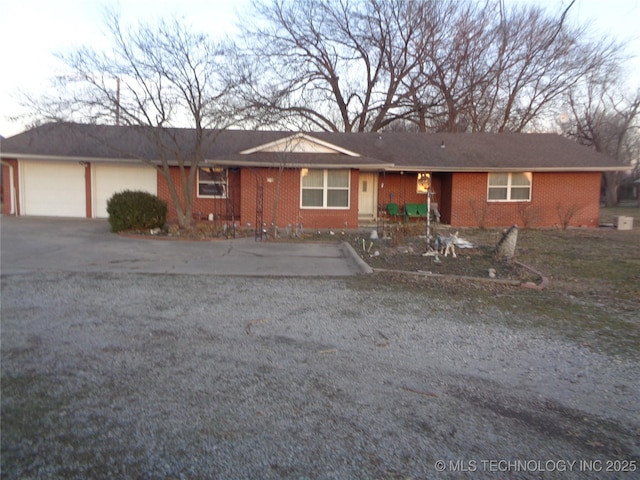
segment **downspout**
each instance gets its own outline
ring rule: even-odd
[[[14,183],[14,170],[13,165],[7,162],[1,161],[2,165],[9,167],[9,180],[10,188],[9,186],[10,194],[10,210],[9,215],[16,215],[15,209],[16,203],[16,193]]]

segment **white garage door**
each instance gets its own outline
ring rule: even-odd
[[[157,173],[155,168],[147,166],[115,165],[111,165],[93,164],[93,216],[99,218],[108,218],[107,202],[114,193],[126,190],[142,190],[157,195]]]
[[[86,217],[85,167],[75,162],[26,162],[21,162],[21,196],[22,210],[21,214],[37,216],[82,217]]]

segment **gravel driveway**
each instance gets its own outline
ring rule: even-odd
[[[465,299],[454,300],[439,290],[395,288],[382,276],[269,278],[97,271],[54,271],[2,274],[2,478],[323,478],[622,478],[638,478],[640,449],[640,367],[634,359],[595,352],[541,329],[509,328],[500,310],[471,308]]]

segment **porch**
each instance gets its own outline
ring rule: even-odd
[[[417,223],[426,222],[427,214],[431,223],[449,223],[451,214],[451,194],[452,174],[439,172],[431,174],[420,172],[399,171],[391,172],[387,171],[376,173],[360,172],[359,189],[358,222],[360,226],[377,226],[383,224],[406,223]],[[374,192],[370,188],[371,184],[375,187]]]

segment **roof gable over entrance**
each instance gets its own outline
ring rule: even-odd
[[[341,154],[354,157],[359,157],[359,154],[329,142],[318,139],[303,133],[297,133],[297,134],[283,138],[239,152],[242,154],[251,154],[259,152],[299,153]]]

